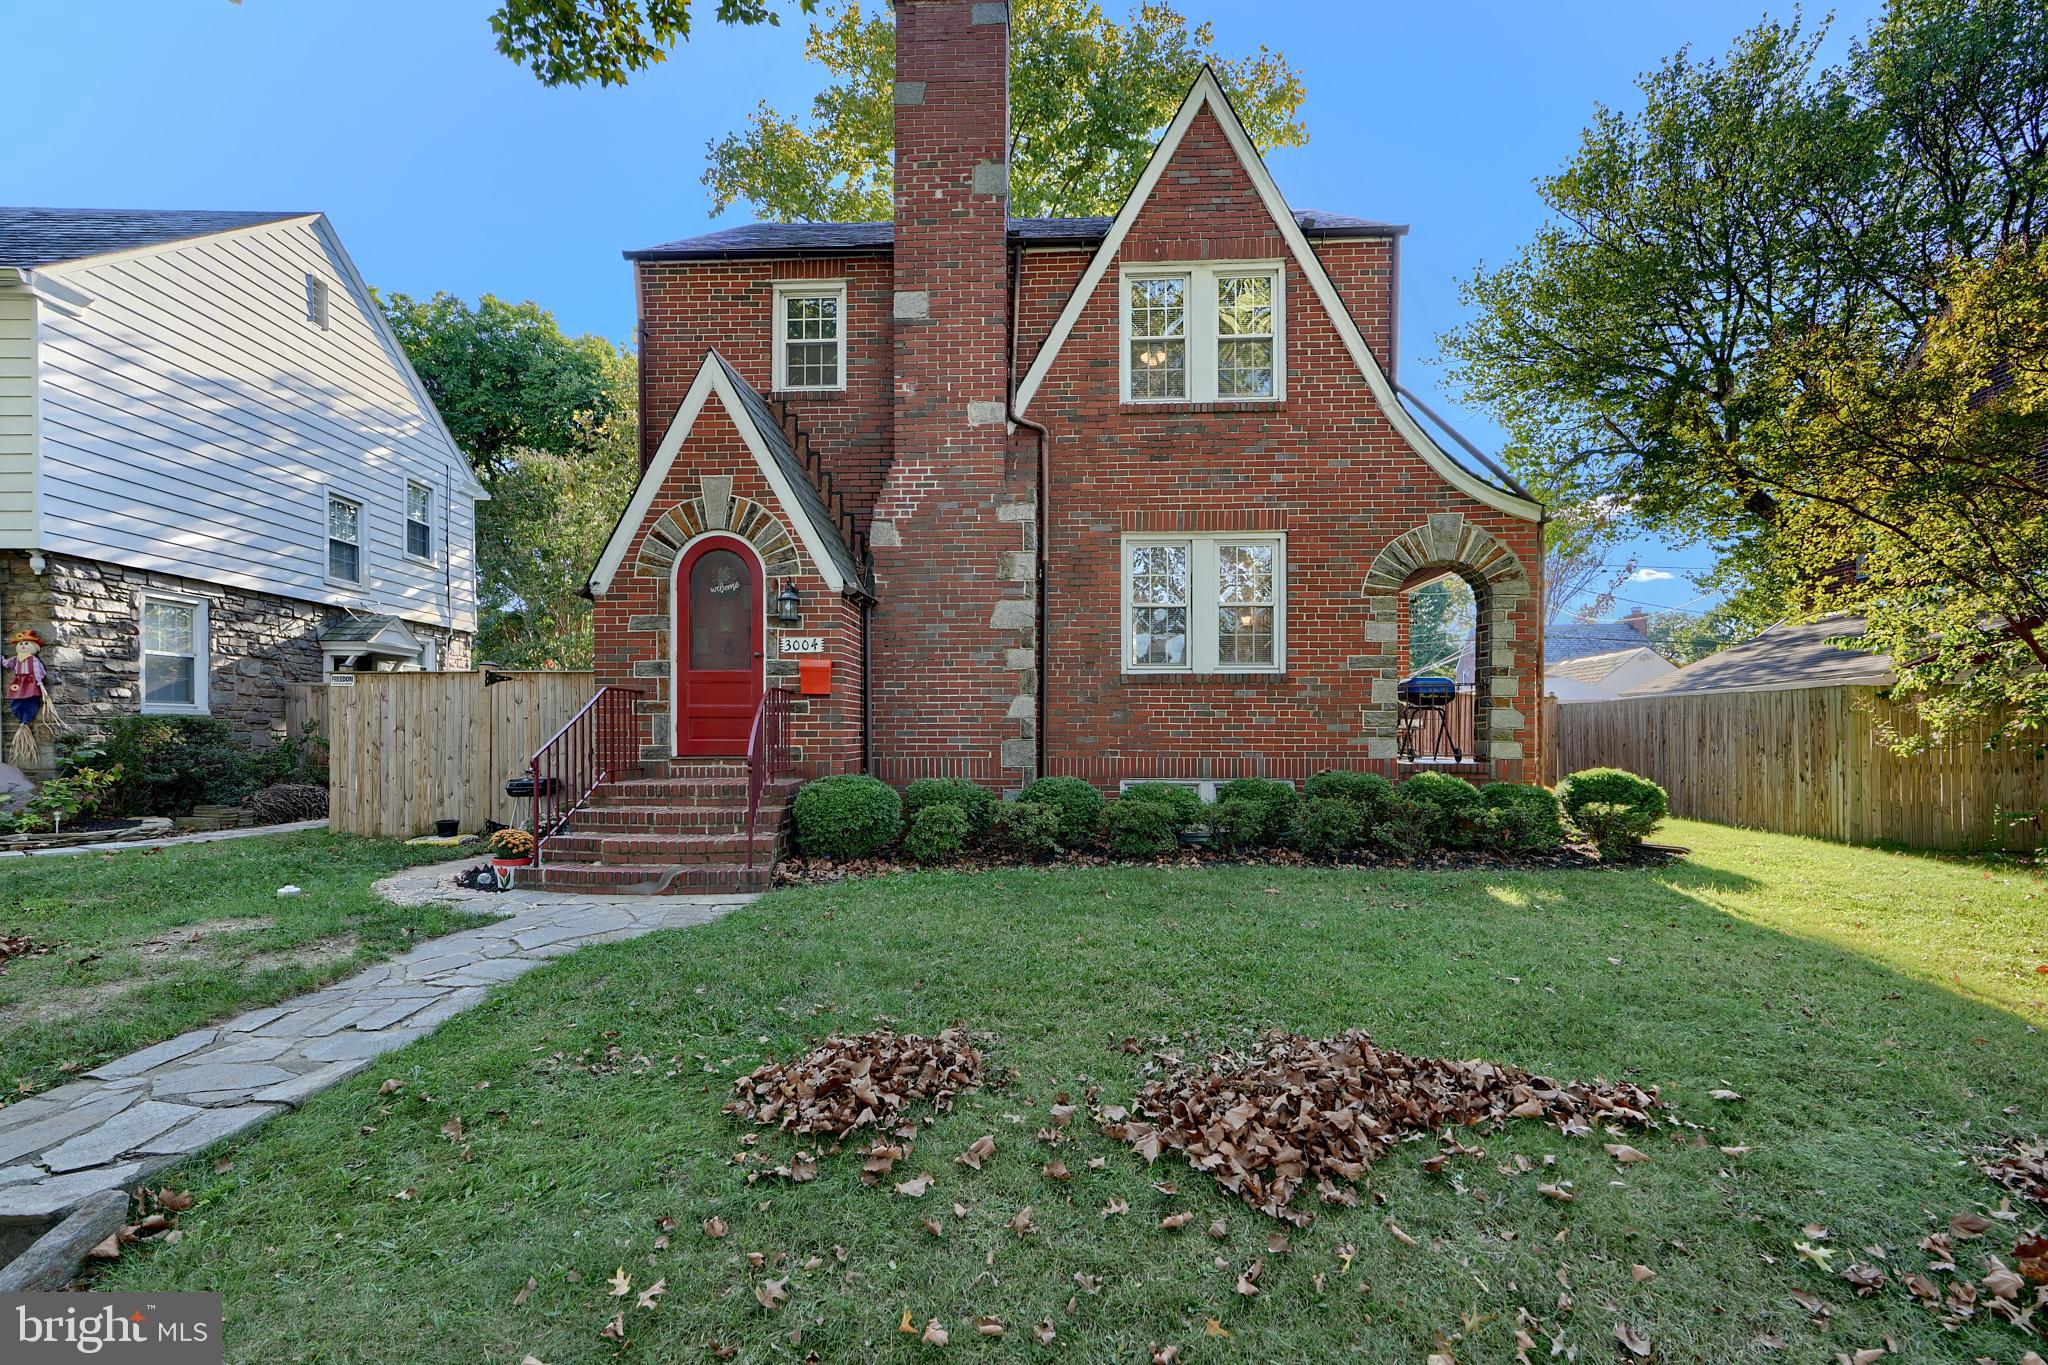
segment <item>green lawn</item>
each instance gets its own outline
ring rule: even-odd
[[[82,1070],[201,1025],[312,990],[417,942],[486,919],[436,907],[398,908],[369,891],[372,881],[401,868],[448,858],[446,848],[421,848],[310,831],[145,850],[0,861],[0,933],[25,936],[51,951],[10,961],[0,971],[0,1094],[15,1095],[64,1079],[63,1065]],[[301,886],[303,895],[281,898],[275,892],[287,883]]]
[[[1895,1270],[1924,1268],[1920,1238],[1999,1194],[1968,1162],[1981,1143],[2047,1121],[2048,884],[2038,872],[1673,823],[1694,857],[1659,871],[1530,874],[1221,869],[924,874],[776,894],[707,927],[585,950],[500,990],[485,1005],[226,1152],[209,1154],[176,1177],[199,1197],[177,1245],[132,1254],[98,1278],[99,1289],[224,1290],[232,1361],[708,1361],[707,1342],[739,1347],[738,1360],[929,1360],[934,1352],[896,1329],[903,1313],[947,1326],[946,1358],[1140,1361],[1170,1342],[1190,1361],[1512,1362],[1518,1308],[1591,1360],[1618,1359],[1617,1323],[1646,1334],[1658,1361],[1822,1361],[1895,1337],[1899,1361],[2018,1360],[2022,1334],[1983,1320],[1951,1335],[1894,1289],[1866,1301],[1795,1254],[1807,1223],[1824,1224],[1839,1268],[1879,1245]],[[1658,1085],[1688,1126],[1629,1137],[1651,1160],[1619,1167],[1591,1140],[1526,1122],[1477,1138],[1487,1155],[1426,1175],[1427,1142],[1401,1147],[1371,1173],[1382,1206],[1328,1211],[1282,1255],[1267,1255],[1269,1224],[1167,1155],[1154,1169],[1076,1120],[1066,1185],[1039,1173],[1049,1154],[1034,1138],[1057,1091],[1127,1100],[1146,1064],[1117,1045],[1127,1035],[1236,1046],[1269,1025],[1322,1035],[1358,1025],[1406,1052],[1510,1061],[1563,1078],[1602,1076]],[[996,1033],[991,1064],[1014,1078],[931,1125],[894,1178],[936,1177],[922,1201],[859,1185],[852,1153],[826,1157],[813,1184],[746,1183],[732,1161],[751,1129],[719,1112],[733,1076],[835,1030],[865,1030],[880,1020],[924,1032],[958,1021]],[[977,1174],[951,1158],[987,1132],[999,1153]],[[787,1304],[764,1310],[755,1286],[788,1275]],[[1267,1259],[1257,1298],[1232,1292],[1239,1271]],[[989,1313],[1011,1327],[1000,1342],[976,1337],[970,1320]],[[1819,1294],[1833,1318],[1817,1326],[1788,1294]],[[1022,1241],[1006,1225],[1027,1204],[1039,1232]],[[1959,1255],[1973,1271],[2009,1225]],[[758,1148],[780,1162],[797,1144],[770,1132]],[[604,1282],[622,1265],[635,1294],[609,1298]],[[1539,1196],[1538,1183],[1575,1184],[1570,1205]],[[667,1283],[656,1310],[631,1306],[657,1280]],[[624,1352],[599,1333],[623,1309]],[[1028,1338],[1040,1319],[1058,1332],[1051,1352]],[[1156,1226],[1173,1209],[1195,1214],[1179,1233]],[[722,1241],[699,1231],[712,1215],[730,1225]]]

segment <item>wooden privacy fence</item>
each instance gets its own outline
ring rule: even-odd
[[[1680,695],[1557,704],[1552,735],[1560,775],[1595,766],[1624,767],[1666,787],[1673,814],[1739,826],[1859,843],[1890,842],[1925,848],[2028,848],[2043,838],[2037,824],[2003,822],[2000,813],[2039,811],[2048,801],[2048,765],[2029,743],[1986,750],[1987,730],[1957,736],[1918,755],[1899,755],[1879,739],[1880,721],[1910,732],[1916,727],[1911,709],[1886,701],[1871,687],[1821,688]]]
[[[429,672],[358,674],[353,684],[326,688],[326,733],[330,742],[330,826],[338,832],[403,838],[430,832],[436,819],[457,818],[466,832],[480,829],[487,818],[514,825],[531,817],[530,803],[506,796],[504,781],[525,772],[530,757],[593,696],[594,684],[591,672],[492,672]]]

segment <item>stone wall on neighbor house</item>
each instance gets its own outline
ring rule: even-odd
[[[286,684],[320,679],[321,654],[316,635],[325,621],[341,614],[335,609],[269,594],[60,555],[46,555],[43,573],[34,573],[27,552],[0,552],[0,635],[25,626],[36,629],[47,642],[43,652],[53,702],[66,722],[84,732],[97,731],[113,718],[138,712],[140,699],[140,595],[148,589],[206,600],[208,626],[208,713],[228,720],[239,739],[258,743],[283,730]],[[416,635],[437,640],[443,669],[465,669],[470,666],[471,636],[408,621]],[[6,736],[12,738],[12,717],[5,721]]]

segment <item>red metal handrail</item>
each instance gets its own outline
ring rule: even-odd
[[[768,782],[788,772],[790,764],[790,723],[792,692],[778,687],[769,687],[764,692],[751,726],[747,751],[747,804],[745,830],[748,869],[754,868],[755,828],[761,800]]]
[[[547,839],[562,831],[573,814],[601,784],[639,764],[638,689],[610,686],[602,688],[531,757],[529,767],[532,795],[536,867],[542,862],[541,854]]]

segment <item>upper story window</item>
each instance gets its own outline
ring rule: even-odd
[[[416,481],[407,481],[406,486],[406,520],[404,529],[407,555],[417,559],[430,560],[432,552],[432,530],[431,521],[432,493],[429,485]]]
[[[361,503],[330,492],[327,509],[328,551],[328,576],[331,580],[358,585],[362,581]]]
[[[208,641],[205,599],[148,592],[139,596],[142,713],[195,714],[206,712]]]
[[[310,272],[305,275],[306,315],[308,321],[322,330],[327,330],[330,319],[329,286],[327,281],[319,275]]]
[[[775,343],[773,385],[776,390],[836,390],[845,388],[845,284],[837,281],[794,281],[775,284]]]
[[[1284,670],[1285,537],[1236,533],[1127,537],[1123,544],[1125,672],[1276,672]]]
[[[1284,395],[1283,270],[1270,263],[1135,267],[1123,271],[1123,397],[1126,402],[1246,400],[1278,399]]]

